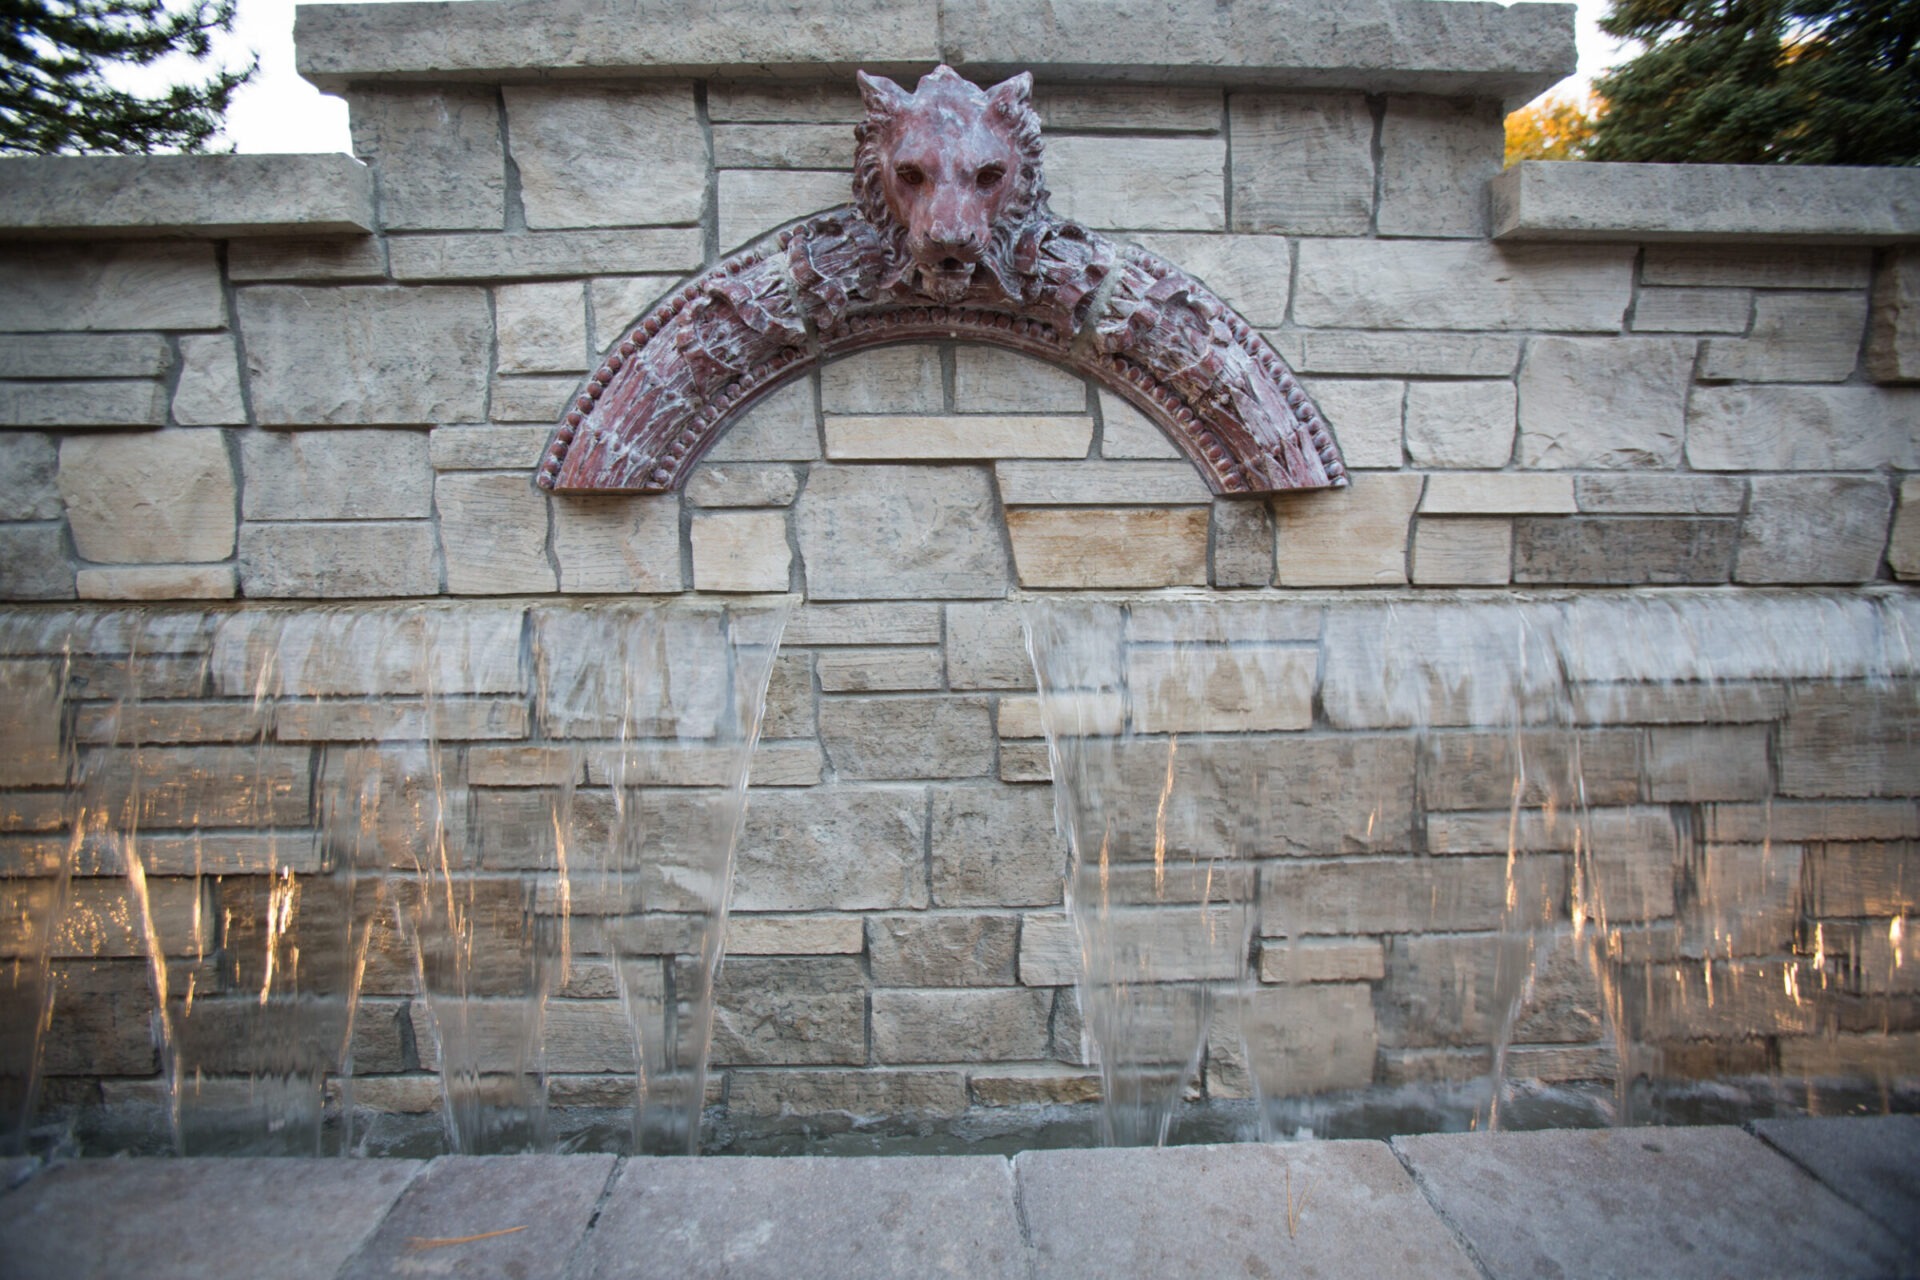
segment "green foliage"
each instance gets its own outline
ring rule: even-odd
[[[113,87],[102,72],[111,65],[149,66],[173,54],[206,59],[214,32],[231,30],[236,0],[190,0],[170,6],[162,0],[0,0],[0,147],[3,154],[108,153],[138,154],[162,150],[202,151],[217,132],[234,91],[253,75],[258,59],[239,71],[216,67],[206,79],[176,85],[151,97]]]
[[[1603,30],[1640,41],[1647,51],[1595,82],[1609,109],[1598,119],[1587,159],[1632,161],[1894,165],[1920,164],[1920,3],[1915,0],[1614,0]]]

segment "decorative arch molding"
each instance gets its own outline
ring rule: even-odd
[[[561,492],[666,492],[678,487],[733,420],[759,399],[834,357],[877,346],[932,339],[972,341],[1032,354],[1092,378],[1137,406],[1181,448],[1218,495],[1249,495],[1346,485],[1345,468],[1329,427],[1282,359],[1246,320],[1173,263],[1051,213],[1041,172],[1039,124],[1028,102],[1032,78],[1024,74],[984,92],[941,66],[910,95],[888,80],[860,76],[869,116],[856,130],[855,203],[817,214],[727,258],[656,304],[608,354],[568,410],[539,466],[539,486]]]

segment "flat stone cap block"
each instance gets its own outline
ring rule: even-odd
[[[15,237],[220,237],[277,235],[366,234],[374,228],[372,178],[368,167],[344,154],[33,157],[0,159],[0,232]]]
[[[1532,240],[1664,242],[1768,242],[1881,244],[1920,240],[1920,168],[1763,165],[1660,164],[1523,161],[1499,174],[1490,184],[1495,240]]]
[[[299,6],[296,19],[297,66],[308,80],[334,90],[353,80],[519,80],[620,75],[686,76],[726,69],[732,76],[831,77],[863,69],[911,75],[943,60],[975,79],[1026,70],[1051,80],[1151,82],[1401,92],[1524,101],[1571,74],[1576,66],[1573,5],[1468,3],[1457,0],[1354,0],[1336,7],[1314,0],[989,0],[846,0],[834,6],[802,5],[789,0],[718,0],[695,7],[669,0],[467,0],[463,3]]]
[[[1899,1114],[1879,1116],[1805,1117],[1759,1120],[1751,1127],[1763,1139],[1893,1232],[1913,1258],[1920,1259],[1920,1116]]]

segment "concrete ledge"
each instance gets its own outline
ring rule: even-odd
[[[942,60],[977,77],[1028,69],[1052,81],[1124,81],[1402,92],[1523,101],[1571,74],[1575,66],[1573,5],[1442,2],[1438,0],[1357,0],[1334,9],[1312,0],[1123,0],[850,0],[834,6],[799,6],[784,0],[720,0],[693,8],[666,0],[469,0],[465,3],[300,6],[295,20],[299,70],[326,90],[365,80],[539,80],[568,77],[727,75],[734,77],[845,76],[857,68],[909,75]]]
[[[292,155],[184,155],[9,158],[0,161],[0,233],[17,238],[76,238],[183,236],[218,237],[302,234],[365,234],[374,228],[372,177],[366,166],[344,154]]]
[[[1909,168],[1645,164],[1524,161],[1498,175],[1490,184],[1495,240],[1678,242],[1699,239],[1721,242],[1768,242],[1880,244],[1920,240],[1920,170]]]

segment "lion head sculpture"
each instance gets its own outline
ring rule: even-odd
[[[859,212],[893,245],[894,261],[884,285],[902,283],[941,303],[957,303],[976,285],[989,282],[1010,298],[1019,300],[1023,289],[1013,260],[1020,235],[1047,203],[1041,161],[1040,122],[1031,105],[1032,74],[1023,73],[983,91],[944,64],[920,80],[911,95],[889,79],[858,73],[867,116],[856,128],[855,191]]]

